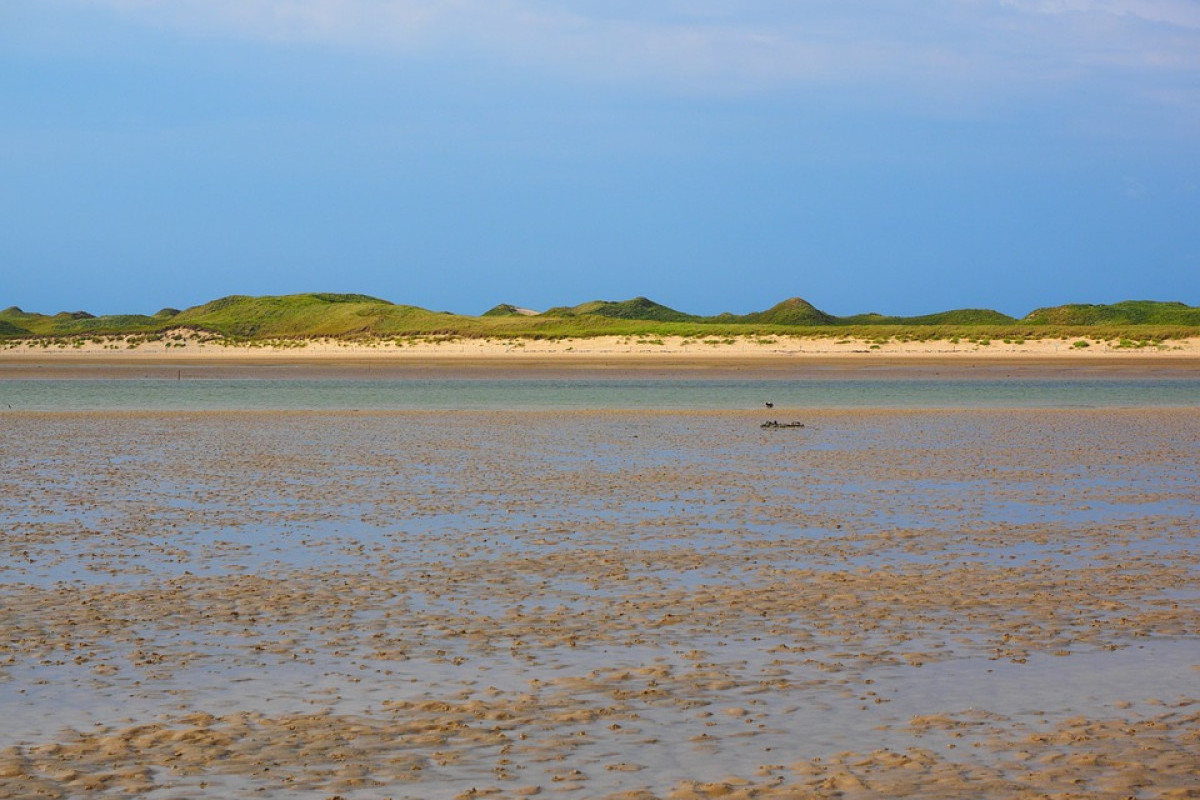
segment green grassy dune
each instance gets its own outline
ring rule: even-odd
[[[31,333],[26,329],[22,328],[7,320],[0,319],[0,337],[27,336]]]
[[[1163,325],[1200,326],[1200,307],[1188,306],[1180,302],[1136,301],[1125,301],[1107,305],[1072,304],[1048,308],[1040,308],[1026,315],[1024,322],[1054,325]]]
[[[703,318],[672,309],[644,297],[637,297],[626,301],[611,301],[597,300],[571,307],[556,307],[543,312],[542,316],[553,317],[567,317],[596,316],[616,319],[667,322],[682,322],[697,321]]]
[[[831,325],[837,323],[837,318],[825,313],[801,298],[793,297],[779,303],[767,310],[736,317],[728,317],[726,321],[754,324],[793,326]]]
[[[348,338],[392,338],[422,336],[486,338],[561,338],[603,335],[712,337],[785,335],[836,336],[878,340],[966,338],[973,341],[1080,336],[1140,343],[1200,334],[1200,308],[1177,302],[1129,301],[1108,305],[1069,305],[1037,309],[1020,320],[989,309],[960,309],[913,317],[889,316],[875,313],[836,317],[795,296],[764,310],[743,315],[700,316],[673,309],[641,296],[625,301],[599,300],[531,315],[504,303],[477,317],[434,311],[359,294],[308,293],[284,296],[229,296],[183,310],[165,308],[151,316],[135,314],[96,316],[80,311],[49,315],[26,312],[14,306],[0,312],[0,338],[52,337],[68,338],[133,335],[154,336],[173,329],[188,329],[234,340],[303,339],[321,337]]]

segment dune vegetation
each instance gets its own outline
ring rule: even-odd
[[[1106,305],[1072,304],[1035,310],[1025,317],[1024,321],[1041,324],[1058,325],[1167,325],[1194,326],[1200,325],[1200,307],[1188,306],[1181,302],[1125,301]]]
[[[98,316],[82,311],[39,314],[12,307],[0,311],[0,339],[136,336],[156,339],[168,331],[186,330],[230,341],[330,338],[345,339],[388,339],[402,337],[516,338],[568,338],[606,335],[712,337],[788,335],[893,340],[1025,340],[1081,336],[1141,343],[1200,335],[1200,308],[1178,302],[1130,301],[1106,305],[1073,304],[1035,310],[1020,320],[989,309],[961,309],[910,317],[871,313],[840,317],[824,312],[801,298],[789,298],[761,312],[700,316],[673,309],[641,296],[625,301],[593,301],[574,306],[555,307],[540,313],[503,303],[478,316],[430,310],[359,294],[308,293],[283,296],[230,296],[182,310],[167,307],[152,315],[129,314]]]

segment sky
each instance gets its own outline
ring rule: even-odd
[[[1018,317],[1048,304],[1153,299],[1200,305],[1200,0],[453,0],[3,0],[0,4],[0,305],[41,312],[152,313],[166,306],[184,308],[226,295],[355,292],[433,309],[476,315],[501,302],[534,309],[642,295],[693,314],[750,313],[796,295],[831,313],[923,314],[954,308],[993,308]]]

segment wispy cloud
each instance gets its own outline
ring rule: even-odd
[[[890,0],[847,0],[799,3],[776,0],[677,0],[549,2],[545,0],[76,0],[91,6],[99,5],[148,24],[279,42],[316,43],[345,47],[382,49],[401,55],[470,56],[524,64],[556,75],[724,90],[750,90],[798,84],[905,85],[911,92],[957,90],[967,95],[984,85],[998,91],[1022,91],[1050,81],[1080,80],[1100,70],[1137,73],[1140,80],[1174,74],[1196,77],[1200,70],[1200,4],[1187,0],[931,0],[918,4],[900,4]]]
[[[1001,5],[1016,10],[1046,15],[1089,15],[1123,17],[1131,17],[1153,22],[1200,30],[1200,6],[1190,0],[1001,0]]]

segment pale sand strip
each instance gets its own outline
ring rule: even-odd
[[[150,341],[108,340],[0,345],[0,380],[38,378],[204,378],[285,377],[297,379],[422,378],[474,377],[609,378],[635,374],[639,377],[772,378],[870,377],[874,379],[965,379],[1122,377],[1189,378],[1200,375],[1200,336],[1139,347],[1122,347],[1120,342],[1088,340],[1088,347],[1075,347],[1076,340],[994,341],[988,344],[946,341],[877,343],[854,340],[791,337],[711,339],[608,337],[562,340],[383,340],[367,343],[328,339],[288,343],[231,345],[180,333],[181,338]]]
[[[344,361],[350,359],[422,362],[431,361],[493,361],[508,364],[550,359],[556,362],[591,361],[702,363],[713,361],[757,364],[846,360],[851,363],[871,363],[880,359],[923,359],[933,361],[1041,361],[1082,363],[1115,360],[1141,361],[1200,362],[1200,336],[1142,345],[1090,338],[971,341],[933,341],[865,340],[857,338],[817,338],[786,336],[705,338],[614,336],[551,340],[521,339],[456,339],[410,338],[357,341],[319,339],[234,345],[179,332],[155,341],[120,338],[99,340],[11,342],[0,350],[0,363],[73,360],[89,362],[149,361],[187,363],[206,361],[239,362],[287,361],[292,362]]]

